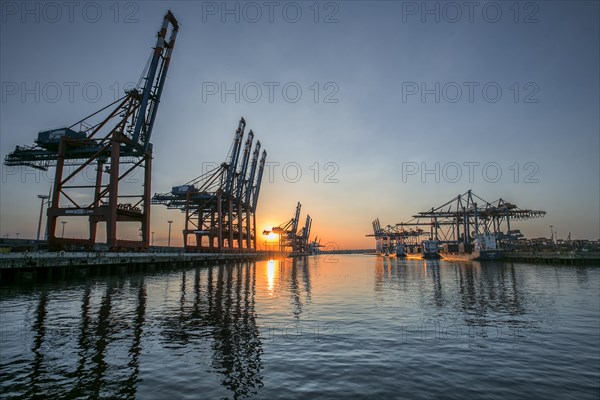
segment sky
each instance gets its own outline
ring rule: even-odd
[[[549,237],[552,224],[559,238],[600,239],[600,31],[600,3],[596,1],[480,2],[345,1],[211,2],[192,1],[154,2],[35,2],[1,1],[0,20],[0,154],[3,158],[18,145],[32,145],[38,131],[69,125],[120,97],[124,87],[139,80],[166,10],[170,8],[181,25],[153,133],[154,154],[152,192],[165,192],[201,174],[206,166],[225,161],[241,115],[268,153],[257,213],[258,232],[291,219],[298,201],[302,203],[301,222],[308,212],[313,220],[312,237],[318,236],[330,248],[373,248],[371,221],[378,217],[383,225],[409,220],[414,213],[435,207],[469,190],[490,201],[502,198],[524,209],[546,210],[547,217],[515,224],[528,237]],[[36,195],[48,193],[54,173],[2,166],[0,197],[0,235],[35,238],[41,202]],[[151,219],[156,245],[167,244],[168,220],[173,220],[172,245],[182,245],[183,214],[153,205]],[[65,237],[84,235],[85,227],[76,221],[68,223]]]

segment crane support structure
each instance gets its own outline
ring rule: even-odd
[[[416,227],[407,232],[415,232],[415,236],[426,235],[431,240],[437,240],[440,244],[461,245],[468,251],[473,245],[475,238],[481,235],[492,235],[502,248],[510,249],[515,241],[523,236],[519,230],[514,230],[511,226],[512,222],[544,217],[546,212],[541,210],[521,209],[516,205],[501,198],[492,202],[483,199],[470,190],[441,205],[415,214],[411,220],[382,229],[378,220],[373,221],[374,234],[366,236],[374,236],[379,246],[379,240],[383,248],[385,241],[404,240],[406,232],[405,227]],[[402,232],[399,236],[395,236],[397,232]]]
[[[181,210],[185,215],[185,222],[183,232],[183,239],[186,250],[208,252],[237,251],[255,251],[257,246],[256,239],[256,211],[267,153],[264,149],[261,156],[261,143],[257,140],[253,150],[254,134],[251,129],[242,147],[246,123],[242,116],[235,132],[232,147],[225,163],[180,186],[174,186],[170,193],[158,193],[153,196],[152,203],[164,205],[168,208]]]
[[[481,234],[493,235],[503,247],[510,248],[513,242],[522,236],[520,231],[511,229],[511,222],[545,217],[546,212],[540,210],[522,209],[511,203],[501,198],[492,202],[483,199],[470,190],[465,193],[454,198],[440,206],[419,213],[413,216],[418,222],[425,220],[430,228],[430,238],[437,240],[441,243],[447,243],[451,244],[462,243],[466,247],[472,246],[474,239]]]
[[[67,127],[40,132],[34,146],[19,146],[5,158],[5,165],[26,166],[44,170],[55,166],[55,177],[50,206],[48,210],[48,242],[51,249],[79,247],[93,249],[97,243],[97,228],[99,223],[106,223],[106,246],[112,250],[148,247],[150,232],[152,145],[150,141],[179,26],[173,14],[169,10],[165,15],[147,66],[136,88],[127,91],[122,98]],[[89,220],[89,237],[84,239],[57,237],[58,219],[62,217],[83,217]],[[140,232],[141,240],[118,240],[118,225],[122,222],[135,222],[141,224]],[[139,178],[131,178],[138,170],[143,170],[140,186],[131,189],[131,181],[140,182]],[[104,174],[108,175],[108,182],[104,178]]]

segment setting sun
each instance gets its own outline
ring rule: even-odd
[[[273,241],[278,239],[278,235],[274,232],[271,230],[274,228],[265,228],[263,231],[263,238],[268,241]]]

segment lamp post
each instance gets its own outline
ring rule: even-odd
[[[65,224],[66,226],[67,221],[61,221],[62,227],[61,239],[64,238]]]
[[[41,205],[39,217],[37,233],[37,241],[39,241],[40,240],[41,228],[43,211],[44,205],[49,197],[48,195],[37,195],[37,197],[41,199]]]
[[[169,226],[168,233],[168,247],[170,247],[171,239],[171,224],[174,222],[171,220],[168,221]]]
[[[154,243],[154,232],[151,232],[151,244],[153,247]]]

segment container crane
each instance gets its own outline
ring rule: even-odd
[[[311,218],[308,214],[304,226],[299,231],[298,227],[301,209],[301,203],[298,202],[294,216],[289,220],[276,227],[272,227],[272,232],[279,235],[279,241],[280,251],[283,252],[287,246],[291,249],[291,256],[298,255],[307,255],[309,250],[309,238],[312,222]]]
[[[419,236],[428,236],[428,239],[447,247],[447,252],[469,252],[473,250],[475,240],[486,241],[501,248],[510,248],[517,239],[522,236],[518,230],[511,230],[511,222],[536,218],[543,218],[547,212],[539,210],[523,209],[501,198],[492,202],[487,201],[469,190],[465,193],[457,196],[440,206],[415,214],[411,220],[397,224],[393,227],[381,228],[378,218],[373,223],[373,234],[368,235],[376,238],[376,251],[382,254],[393,246],[394,242],[412,240],[406,244],[410,247],[415,245]],[[406,231],[405,227],[414,227],[414,230]]]
[[[368,237],[374,237],[376,240],[376,250],[377,254],[388,255],[395,252],[398,253],[400,247],[404,248],[408,247],[409,253],[415,252],[419,245],[418,241],[419,237],[425,235],[424,230],[419,228],[413,229],[414,228],[405,229],[405,227],[412,226],[418,226],[423,224],[400,223],[394,226],[388,225],[383,229],[378,218],[372,221],[373,230],[373,234],[365,235]]]
[[[19,146],[5,158],[5,166],[26,166],[44,170],[55,166],[55,176],[51,202],[48,212],[48,240],[50,249],[59,249],[67,247],[95,247],[98,223],[106,223],[106,245],[113,250],[124,248],[143,248],[149,246],[152,148],[150,140],[179,28],[178,22],[170,10],[165,15],[147,66],[136,88],[127,91],[123,97],[88,116],[67,127],[40,132],[34,146]],[[89,225],[89,239],[65,239],[56,237],[58,217],[88,217]],[[117,239],[117,227],[119,222],[141,222],[141,241]],[[144,169],[141,193],[123,194],[124,181],[140,169]],[[89,185],[88,168],[95,168],[95,182]],[[107,184],[102,181],[104,173],[109,175]],[[66,166],[74,166],[73,170],[66,171]]]
[[[182,185],[173,187],[171,192],[154,194],[152,204],[162,204],[171,209],[178,209],[185,213],[185,221],[183,233],[184,244],[187,250],[204,251],[226,251],[256,250],[256,220],[255,216],[267,153],[264,149],[259,159],[262,144],[258,140],[252,150],[254,135],[251,129],[241,152],[246,122],[242,116],[235,132],[231,149],[226,161],[214,169]],[[240,153],[243,157],[239,163]],[[195,243],[190,239],[195,238]]]
[[[320,240],[318,237],[314,237],[316,238],[311,242],[310,242],[308,246],[309,250],[309,255],[315,255],[320,254],[320,248],[323,247],[327,247],[322,245],[321,246]]]
[[[510,247],[515,239],[511,233],[511,221],[518,221],[544,217],[546,212],[541,210],[521,209],[514,204],[506,201],[501,198],[492,202],[487,201],[470,190],[458,196],[439,206],[426,211],[419,212],[412,217],[419,223],[424,218],[431,230],[431,238],[441,243],[456,244],[462,244],[467,248],[472,246],[476,237],[483,235],[490,236],[506,247]]]
[[[301,210],[301,204],[302,203],[298,202],[294,216],[292,218],[276,227],[272,227],[272,232],[279,236],[279,243],[280,251],[283,252],[286,247],[293,247],[296,242],[296,238],[298,222]]]

